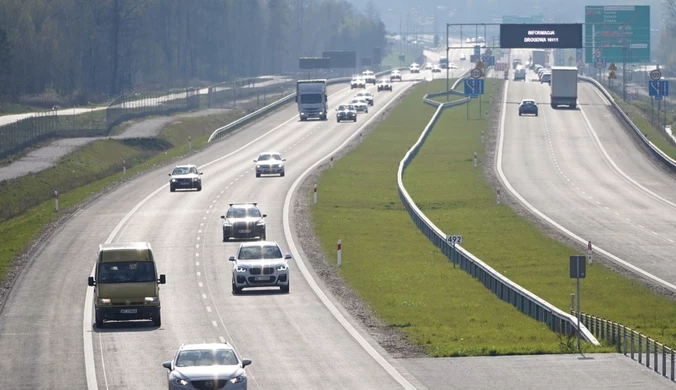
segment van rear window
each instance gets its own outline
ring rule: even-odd
[[[146,249],[134,250],[126,249],[124,250],[105,250],[101,252],[101,262],[128,261],[151,261],[149,251]]]
[[[115,262],[99,263],[98,270],[98,283],[129,283],[152,282],[156,280],[154,262],[144,261],[142,262]]]

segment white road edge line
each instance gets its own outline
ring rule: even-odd
[[[299,269],[312,289],[322,302],[344,328],[362,347],[369,355],[385,369],[387,373],[401,385],[405,389],[413,390],[417,389],[407,379],[392,366],[390,362],[373,348],[370,344],[353,326],[341,313],[319,287],[305,265],[295,245],[291,231],[289,216],[290,212],[290,204],[295,190],[304,179],[311,172],[319,165],[328,159],[342,149],[361,133],[362,129],[369,125],[373,120],[379,117],[378,115],[373,115],[348,138],[335,149],[323,158],[319,160],[309,167],[296,179],[287,193],[284,203],[283,210],[283,221],[284,233],[295,261]],[[396,94],[391,100],[376,112],[377,113],[381,111],[393,103],[397,101],[397,97],[409,88],[416,83],[412,82],[406,84],[403,89]]]
[[[504,173],[502,167],[502,159],[504,142],[505,126],[505,122],[507,107],[507,94],[510,81],[506,81],[504,91],[502,109],[499,128],[499,135],[497,165],[498,174],[505,187],[525,206],[532,212],[552,225],[582,245],[587,245],[588,241],[578,236],[553,220],[533,206],[514,189]],[[673,291],[676,291],[676,286],[631,264],[626,261],[595,245],[595,250],[611,259],[617,263],[628,269],[652,280]]]
[[[87,386],[87,390],[99,390],[96,374],[95,362],[94,358],[92,321],[93,305],[93,289],[87,288],[84,305],[83,318],[83,341],[85,365],[85,371]],[[144,198],[129,211],[115,227],[104,243],[111,243],[115,237],[130,218],[147,202],[158,193],[168,187],[167,183]],[[298,119],[297,113],[291,118],[232,152],[209,162],[199,167],[200,169],[206,167],[238,153],[294,120]],[[347,90],[349,88],[344,88],[329,96],[334,96]],[[96,264],[94,264],[90,275],[94,275]]]

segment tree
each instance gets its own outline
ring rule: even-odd
[[[12,90],[11,79],[11,66],[13,54],[13,46],[9,39],[7,32],[3,29],[0,29],[0,99],[10,94]]]

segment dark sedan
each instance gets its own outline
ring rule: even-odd
[[[519,105],[519,116],[523,115],[524,114],[533,114],[538,117],[538,107],[537,103],[533,100],[529,99],[523,99]]]

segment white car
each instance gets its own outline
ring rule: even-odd
[[[243,288],[256,287],[279,287],[281,292],[286,293],[290,292],[290,282],[289,278],[290,274],[288,260],[292,258],[291,254],[282,255],[282,251],[280,247],[276,242],[270,241],[242,243],[239,248],[236,256],[232,256],[228,259],[233,263],[232,274],[232,293],[237,294],[241,293]]]
[[[393,81],[396,79],[400,81],[401,81],[402,77],[400,71],[398,70],[393,70],[390,75],[390,80]]]
[[[366,84],[367,83],[376,84],[376,77],[373,71],[369,70],[365,70],[364,72],[363,70],[362,76],[364,79]]]
[[[426,70],[431,70],[433,68],[433,64],[429,62],[426,62],[424,67],[425,67]]]
[[[449,68],[452,69],[458,69],[458,66],[456,64],[452,63],[450,63]]]
[[[281,154],[278,152],[265,152],[260,154],[258,158],[253,162],[256,163],[255,171],[256,177],[260,177],[265,174],[277,174],[281,177],[285,177],[285,163],[286,159],[281,157]]]
[[[460,60],[462,61],[466,60],[466,56],[464,53],[460,55]]]
[[[338,123],[345,120],[350,120],[353,122],[357,122],[357,113],[355,107],[351,104],[343,104],[339,105],[336,109],[336,118]]]
[[[390,80],[391,79],[383,78],[379,81],[379,82],[377,86],[377,91],[379,92],[385,90],[392,91],[392,84]]]
[[[367,105],[373,106],[374,102],[374,98],[373,94],[367,91],[362,91],[364,92],[360,92],[355,95],[355,98],[360,99],[364,99],[369,104]]]
[[[420,65],[416,63],[414,63],[410,65],[409,70],[412,73],[420,73]]]
[[[366,84],[365,79],[359,76],[355,76],[351,81],[350,85],[351,87],[351,89],[358,88],[365,88],[366,86]]]
[[[359,112],[363,111],[364,113],[368,113],[368,104],[365,99],[359,98],[355,98],[349,103],[352,104],[355,108],[357,112]]]
[[[434,65],[432,68],[432,73],[440,73],[441,71],[441,67],[438,65]]]

